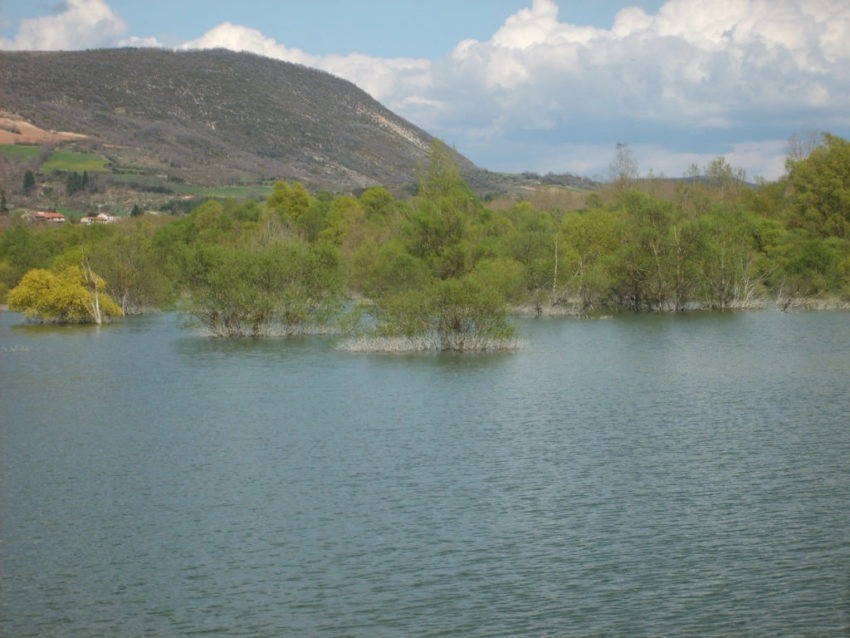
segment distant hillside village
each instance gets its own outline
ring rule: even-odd
[[[27,223],[37,223],[55,225],[63,224],[67,222],[67,218],[60,212],[28,211],[21,216]],[[102,224],[107,224],[116,222],[118,217],[105,213],[100,213],[96,215],[82,217],[79,222],[81,225]]]

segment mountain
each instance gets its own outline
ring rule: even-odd
[[[0,52],[0,108],[21,126],[4,125],[6,137],[14,141],[26,125],[64,133],[64,139],[108,157],[114,171],[165,175],[173,179],[204,185],[256,182],[280,178],[301,182],[311,187],[345,192],[377,184],[396,188],[413,183],[417,166],[425,163],[432,136],[390,111],[353,84],[322,71],[254,55],[223,50],[177,52],[160,49],[111,49],[73,52]],[[497,177],[475,166],[458,154],[457,161],[469,183],[480,190],[498,189]]]

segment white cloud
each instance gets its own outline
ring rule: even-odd
[[[309,55],[298,49],[289,48],[266,36],[259,30],[226,22],[209,31],[200,38],[181,45],[179,49],[204,49],[223,48],[235,51],[245,51],[268,57],[300,64],[310,65],[316,62],[318,58]]]
[[[447,59],[434,62],[430,90],[421,96],[446,106],[431,116],[429,131],[450,131],[458,148],[476,148],[471,157],[487,167],[489,158],[501,163],[512,154],[515,162],[539,171],[542,157],[564,159],[548,167],[557,171],[604,164],[589,158],[588,131],[594,130],[597,139],[607,139],[607,159],[617,140],[641,144],[653,133],[666,137],[665,152],[676,164],[715,157],[721,153],[703,152],[690,157],[681,148],[710,146],[726,155],[728,160],[741,159],[750,174],[778,177],[782,170],[781,148],[774,140],[801,128],[845,126],[850,105],[850,4],[843,0],[670,0],[653,16],[636,7],[621,10],[610,30],[579,27],[558,21],[557,5],[550,0],[537,0],[532,7],[514,14],[489,41],[462,41]],[[507,141],[512,134],[537,130],[550,131],[546,143],[527,147],[526,155]],[[655,162],[655,171],[680,176],[671,162]],[[462,124],[474,113],[478,116],[469,135]],[[483,138],[491,140],[488,150],[479,145]],[[568,152],[578,152],[582,157],[570,159]]]
[[[427,75],[430,64],[428,60],[416,60],[408,58],[382,59],[359,54],[318,56],[309,54],[299,49],[286,47],[255,29],[227,22],[215,27],[200,38],[183,44],[180,49],[200,49],[223,48],[238,51],[244,51],[324,70],[335,75],[351,80],[380,101],[396,97],[402,102],[425,90],[429,82]]]
[[[104,0],[66,0],[62,11],[56,15],[24,20],[20,24],[18,32],[13,39],[0,39],[0,49],[15,50],[72,50],[114,45],[117,39],[127,31],[127,25],[107,4]]]
[[[654,17],[634,8],[620,12],[611,30],[585,29],[558,22],[553,1],[539,0],[513,17],[486,43],[462,43],[451,56],[491,96],[508,87],[524,94],[524,98],[515,104],[517,109],[557,111],[563,121],[586,115],[634,118],[709,127],[735,118],[736,113],[781,106],[795,107],[814,93],[818,104],[836,103],[823,97],[835,89],[846,105],[850,76],[847,54],[840,43],[850,41],[850,5],[842,0],[822,0],[819,4],[802,0],[721,0],[709,3],[692,0],[669,0]],[[452,89],[451,76],[445,75],[447,91]]]
[[[344,56],[328,56],[317,60],[315,66],[331,73],[350,80],[379,100],[396,106],[400,104],[418,100],[422,103],[434,103],[428,95],[432,82],[431,75],[431,62],[427,60],[408,58],[382,59],[359,54],[352,54]]]
[[[150,48],[161,48],[165,46],[155,37],[143,37],[131,36],[131,37],[123,39],[118,42],[118,46],[123,47]]]

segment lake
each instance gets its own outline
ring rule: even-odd
[[[199,336],[172,314],[131,318],[105,328],[25,325],[20,314],[0,312],[0,633],[4,636],[338,636],[849,635],[850,617],[850,313],[760,313],[628,315],[605,320],[521,319],[519,352],[470,355],[364,355],[340,351],[334,338],[225,341]]]

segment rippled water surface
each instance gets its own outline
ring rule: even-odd
[[[608,320],[523,321],[524,348],[516,354],[376,356],[337,352],[334,339],[223,341],[196,336],[171,315],[132,319],[103,328],[25,326],[18,314],[0,316],[0,636],[118,636],[219,634],[253,636],[815,635],[844,637],[850,630],[850,314],[751,314],[625,317]]]

